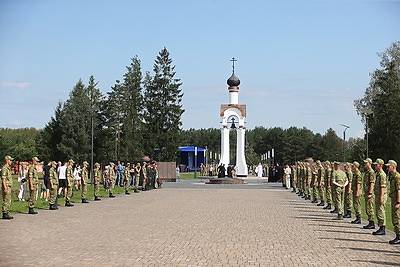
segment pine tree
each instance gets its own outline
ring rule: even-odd
[[[393,159],[399,161],[400,149],[400,118],[400,114],[397,107],[400,100],[400,42],[395,42],[385,52],[377,54],[381,57],[381,68],[374,71],[371,75],[370,85],[366,90],[364,97],[355,101],[356,108],[363,120],[368,115],[369,138],[369,149],[371,158],[381,158],[385,160]],[[373,114],[366,115],[364,110],[369,109]]]
[[[175,66],[172,66],[172,60],[167,49],[164,47],[160,52],[155,61],[153,69],[155,77],[151,77],[149,73],[146,74],[145,81],[144,103],[145,105],[144,113],[145,131],[145,150],[149,155],[153,155],[157,160],[164,161],[175,161],[180,139],[181,125],[181,116],[185,110],[181,106],[183,94],[180,88],[182,84],[179,79],[175,78]],[[158,152],[154,155],[154,151]]]

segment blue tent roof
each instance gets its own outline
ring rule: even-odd
[[[179,147],[179,151],[188,152],[193,152],[195,151],[195,147],[193,146],[188,146],[184,147]],[[202,152],[206,150],[206,149],[198,147],[197,146],[197,150],[198,152]]]

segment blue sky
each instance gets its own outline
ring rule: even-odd
[[[353,106],[353,100],[362,97],[370,79],[369,73],[379,67],[379,58],[376,53],[383,51],[400,38],[400,1],[284,1],[230,1],[213,0],[191,1],[178,0],[162,1],[114,1],[0,0],[0,127],[18,128],[23,127],[43,128],[53,115],[58,101],[65,101],[74,85],[81,78],[86,84],[90,75],[94,75],[103,93],[108,92],[117,79],[121,80],[130,59],[136,55],[141,59],[143,71],[151,71],[156,56],[164,46],[169,50],[178,77],[183,83],[185,113],[182,118],[184,128],[220,128],[219,106],[229,101],[226,79],[231,75],[231,57],[237,58],[235,73],[241,79],[239,102],[247,105],[247,128],[251,129],[257,126],[287,128],[291,126],[304,127],[323,134],[330,126],[342,137],[343,124],[348,124],[347,137],[363,137],[363,125]]]

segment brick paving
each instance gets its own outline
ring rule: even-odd
[[[201,180],[166,183],[162,189],[128,195],[120,195],[113,199],[105,199],[87,204],[77,204],[72,208],[62,207],[57,211],[40,210],[38,215],[17,214],[12,221],[0,220],[1,241],[0,246],[0,266],[253,266],[400,266],[400,246],[388,245],[388,241],[394,238],[394,233],[390,232],[385,236],[373,236],[370,230],[361,229],[361,225],[351,225],[349,218],[342,221],[332,221],[333,215],[276,184],[268,184],[263,180],[248,180],[247,185],[206,185]]]

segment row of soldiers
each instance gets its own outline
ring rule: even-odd
[[[368,224],[362,227],[365,229],[375,229],[375,215],[380,229],[373,232],[374,235],[386,235],[386,215],[385,210],[388,194],[391,199],[392,221],[396,235],[394,240],[389,241],[390,244],[400,244],[400,175],[397,171],[397,164],[394,160],[390,160],[385,164],[382,159],[378,159],[374,162],[368,157],[364,162],[363,172],[360,171],[360,164],[357,162],[342,164],[336,161],[332,163],[328,161],[322,162],[318,160],[314,163],[305,161],[292,166],[291,178],[293,187],[293,192],[312,203],[318,203],[317,206],[321,206],[332,213],[338,213],[334,220],[343,220],[343,218],[351,218],[352,209],[354,209],[356,217],[351,223],[354,224],[361,224],[361,198],[364,194],[366,213],[368,217]],[[383,169],[385,165],[387,168],[388,176]]]
[[[104,172],[102,172],[100,163],[94,163],[93,177],[94,197],[95,202],[101,200],[99,197],[100,184],[103,179],[104,186],[108,192],[110,198],[114,198],[113,192],[115,184],[115,174],[114,163],[110,161],[110,165],[106,167]],[[6,156],[4,165],[1,170],[1,177],[2,183],[1,187],[3,203],[2,208],[2,219],[14,219],[9,213],[11,202],[12,183],[13,184],[11,169],[12,162],[14,159],[10,156]],[[142,192],[148,189],[148,181],[152,182],[149,185],[155,187],[154,182],[161,183],[158,180],[157,167],[155,161],[148,164],[144,161],[143,164],[137,163],[133,171],[135,173],[134,192],[139,194],[139,179],[141,180],[142,186]],[[50,195],[49,200],[49,210],[58,210],[58,189],[60,180],[58,179],[57,164],[54,160],[48,163],[48,179],[44,178],[46,187],[49,191]],[[36,199],[36,193],[39,183],[39,178],[37,166],[40,161],[36,156],[32,160],[32,164],[29,169],[27,177],[29,194],[28,205],[29,210],[27,214],[37,214],[38,212],[34,210]],[[73,172],[74,160],[70,159],[66,169],[66,184],[61,186],[66,187],[65,200],[65,206],[70,207],[74,206],[71,202],[74,177]],[[89,175],[88,162],[84,160],[81,172],[81,197],[82,203],[90,203],[87,199],[87,186],[89,179]],[[130,194],[129,190],[131,170],[130,163],[126,163],[124,180],[125,194]]]

